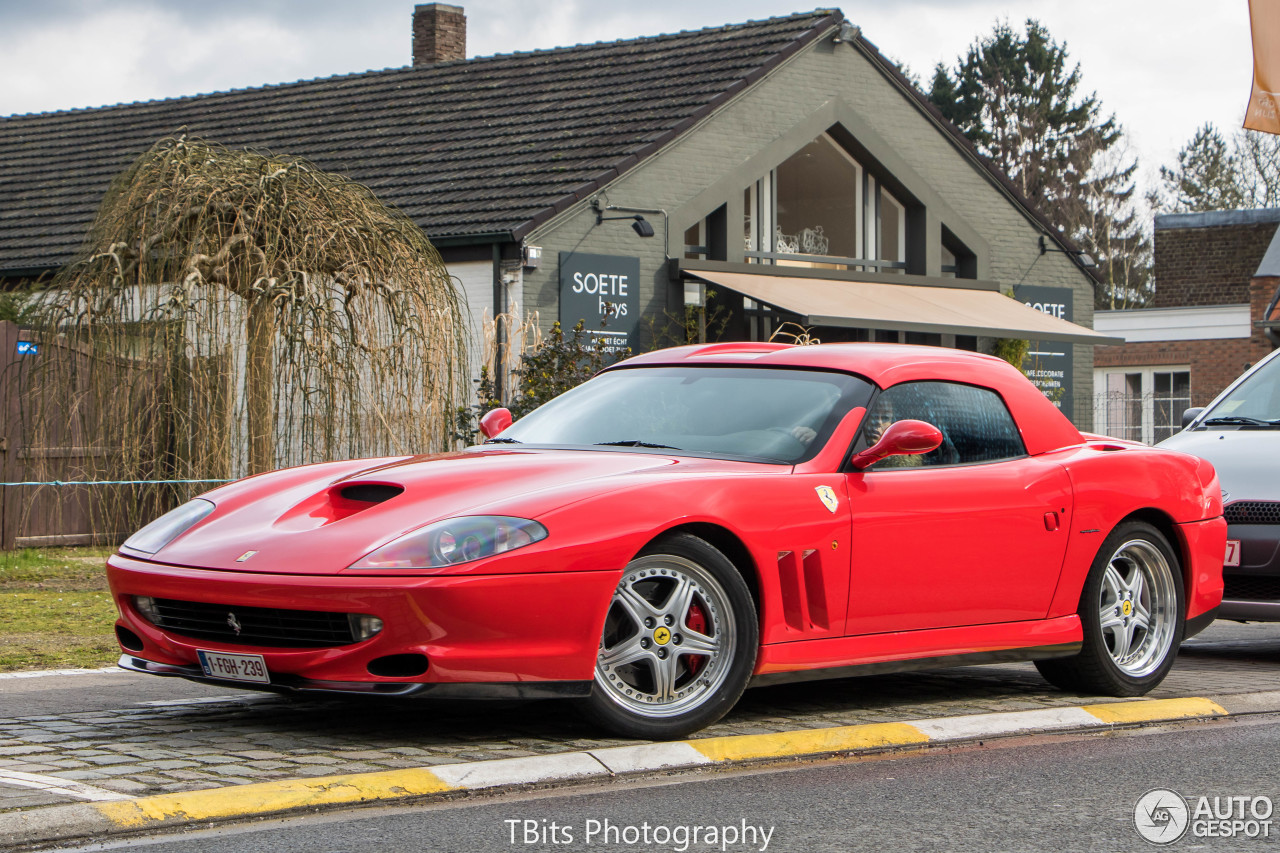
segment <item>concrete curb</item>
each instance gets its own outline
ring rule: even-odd
[[[677,742],[641,744],[562,754],[250,784],[124,800],[57,806],[0,814],[0,843],[16,846],[108,836],[198,823],[276,815],[319,807],[369,804],[519,786],[568,782],[622,775],[848,753],[852,754],[916,748],[1035,733],[1097,730],[1162,722],[1202,720],[1242,714],[1280,711],[1280,691],[1226,696],[1116,702],[1071,707],[805,730],[768,734],[704,738]]]

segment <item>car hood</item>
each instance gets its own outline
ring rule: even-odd
[[[1223,492],[1224,504],[1239,500],[1280,500],[1280,429],[1206,429],[1180,432],[1160,443],[1160,447],[1180,451],[1201,457],[1212,463],[1218,475]]]
[[[677,465],[678,459],[646,454],[601,451],[503,450],[463,452],[426,457],[319,464],[253,477],[203,495],[217,507],[208,517],[156,553],[151,559],[173,565],[243,571],[298,574],[337,574],[377,547],[410,530],[441,519],[466,515],[546,512],[582,496],[583,486],[609,478]],[[381,501],[354,500],[349,496],[368,497],[371,493]]]

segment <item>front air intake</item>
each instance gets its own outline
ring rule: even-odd
[[[361,641],[353,632],[350,615],[346,613],[265,608],[155,598],[154,612],[146,618],[167,633],[195,639],[212,640],[231,644],[289,648],[319,648],[349,645]]]

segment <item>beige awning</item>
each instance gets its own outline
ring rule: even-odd
[[[685,274],[736,292],[777,309],[800,315],[802,325],[872,328],[1095,344],[1121,344],[1125,339],[1112,337],[1038,311],[996,291],[954,287],[913,285],[698,270],[685,270]]]

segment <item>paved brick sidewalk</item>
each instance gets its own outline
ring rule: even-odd
[[[226,700],[8,719],[0,723],[0,812],[84,800],[49,788],[10,784],[18,773],[58,783],[78,783],[109,797],[109,792],[137,796],[255,782],[588,750],[631,742],[601,737],[562,703],[395,703],[384,700],[301,700],[249,693]],[[1064,693],[1050,688],[1028,663],[964,668],[771,687],[748,692],[733,714],[700,736],[734,735],[1065,706],[1108,699]],[[1157,698],[1280,690],[1280,625],[1221,630],[1186,648],[1168,679],[1151,696]]]

